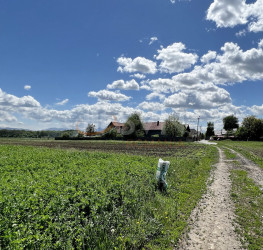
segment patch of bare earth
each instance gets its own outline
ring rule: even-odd
[[[207,193],[204,195],[199,204],[193,211],[190,217],[189,232],[185,233],[179,245],[179,249],[214,249],[218,250],[225,249],[242,249],[242,245],[235,232],[234,216],[234,205],[230,197],[231,184],[230,177],[230,171],[231,166],[225,159],[223,151],[218,147],[219,155],[219,163],[215,165],[210,181],[212,182],[208,187]]]

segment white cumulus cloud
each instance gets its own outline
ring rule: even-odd
[[[99,99],[100,100],[116,101],[120,101],[120,102],[129,100],[132,97],[127,96],[123,94],[114,92],[113,91],[103,90],[97,91],[99,92],[92,91],[88,93],[88,96],[93,97],[95,97]]]
[[[14,116],[10,114],[11,113],[6,111],[0,110],[0,122],[16,122],[17,120],[18,119]]]
[[[259,116],[263,116],[263,103],[261,106],[255,105],[253,105],[250,109],[250,110],[254,115]]]
[[[123,57],[119,57],[117,60],[118,64],[120,65],[117,70],[118,71],[123,73],[124,72],[132,73],[135,72],[139,72],[145,74],[155,74],[157,71],[156,66],[156,62],[154,62],[150,60],[143,57],[136,57],[135,59]]]
[[[216,58],[217,53],[214,51],[208,51],[208,53],[202,56],[201,61],[201,62],[206,64],[210,62],[212,60]]]
[[[150,100],[154,99],[159,98],[160,102],[161,101],[165,99],[165,95],[158,93],[153,92],[151,93],[146,96],[146,100]]]
[[[129,76],[132,77],[140,79],[144,79],[147,77],[143,74],[137,73]]]
[[[229,93],[225,90],[221,88],[217,88],[217,90],[215,91],[209,91],[205,92],[196,90],[195,91],[191,90],[183,91],[174,94],[165,99],[164,104],[167,107],[178,108],[199,109],[206,109],[217,108],[223,105],[231,104],[231,98]]]
[[[200,66],[195,66],[193,70],[187,73],[182,73],[177,75],[172,78],[177,84],[188,85],[193,85],[199,83],[207,83],[211,82],[217,84],[232,84],[249,80],[259,80],[263,79],[263,51],[261,47],[257,48],[253,48],[246,51],[243,51],[237,44],[233,43],[225,43],[221,49],[222,53],[221,54],[217,54],[216,61]]]
[[[124,82],[126,81],[122,80],[119,80],[115,81],[111,84],[108,84],[107,87],[109,89],[114,89],[131,90],[139,90],[139,84],[133,79],[129,81]]]
[[[221,28],[224,27],[233,27],[237,25],[241,25],[248,24],[248,31],[254,32],[258,32],[263,31],[263,0],[257,0],[251,4],[246,4],[246,0],[215,0],[210,6],[207,12],[207,19],[215,22],[217,26]]]
[[[143,101],[145,102],[140,103],[138,106],[139,109],[153,111],[161,111],[166,109],[166,108],[162,103],[154,102],[149,102]]]
[[[160,67],[159,65],[160,69],[161,72],[170,73],[176,73],[181,72],[189,68],[194,64],[195,64],[198,58],[197,54],[183,52],[186,48],[184,44],[182,43],[175,43],[165,48],[162,48],[156,52],[158,52],[158,54],[156,57],[157,60],[161,60]]]
[[[4,92],[0,89],[0,106],[9,107],[39,107],[40,105],[40,103],[31,96],[16,97],[16,96],[9,94],[8,94]]]

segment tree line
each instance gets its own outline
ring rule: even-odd
[[[223,118],[223,128],[227,131],[226,135],[227,139],[229,137],[233,137],[239,140],[263,140],[263,119],[258,118],[254,116],[248,116],[244,118],[241,124],[241,126],[239,126],[239,122],[237,117],[233,115],[230,115]],[[215,135],[214,130],[214,123],[210,122],[207,123],[207,128],[206,133],[205,135],[207,139]]]
[[[34,131],[28,130],[4,129],[0,129],[0,137],[11,138],[50,138],[61,137],[65,136],[68,137],[75,136],[76,134],[75,130],[56,131],[50,130]]]

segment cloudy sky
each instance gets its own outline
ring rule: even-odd
[[[204,132],[208,121],[214,122],[217,129],[222,128],[222,118],[231,114],[236,115],[241,123],[243,118],[249,115],[263,116],[263,0],[129,0],[47,0],[43,1],[29,0],[0,0],[0,127],[9,127],[33,129],[85,127],[89,123],[95,123],[97,128],[102,128],[114,118],[123,123],[129,114],[136,111],[140,112],[144,121],[163,121],[170,114],[176,114],[182,122],[196,128],[198,116]]]

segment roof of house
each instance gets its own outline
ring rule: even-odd
[[[143,123],[144,130],[149,131],[154,131],[163,130],[163,129],[165,122],[160,122],[156,121],[158,122],[147,122]],[[108,126],[108,127],[112,124],[113,126],[117,128],[124,127],[125,125],[125,123],[115,122],[111,122]]]
[[[116,127],[122,127],[126,124],[125,123],[115,122],[110,122]]]
[[[163,130],[163,129],[165,122],[145,122],[147,123],[143,123],[144,129],[144,130],[149,131],[156,130],[154,131],[162,130]]]

